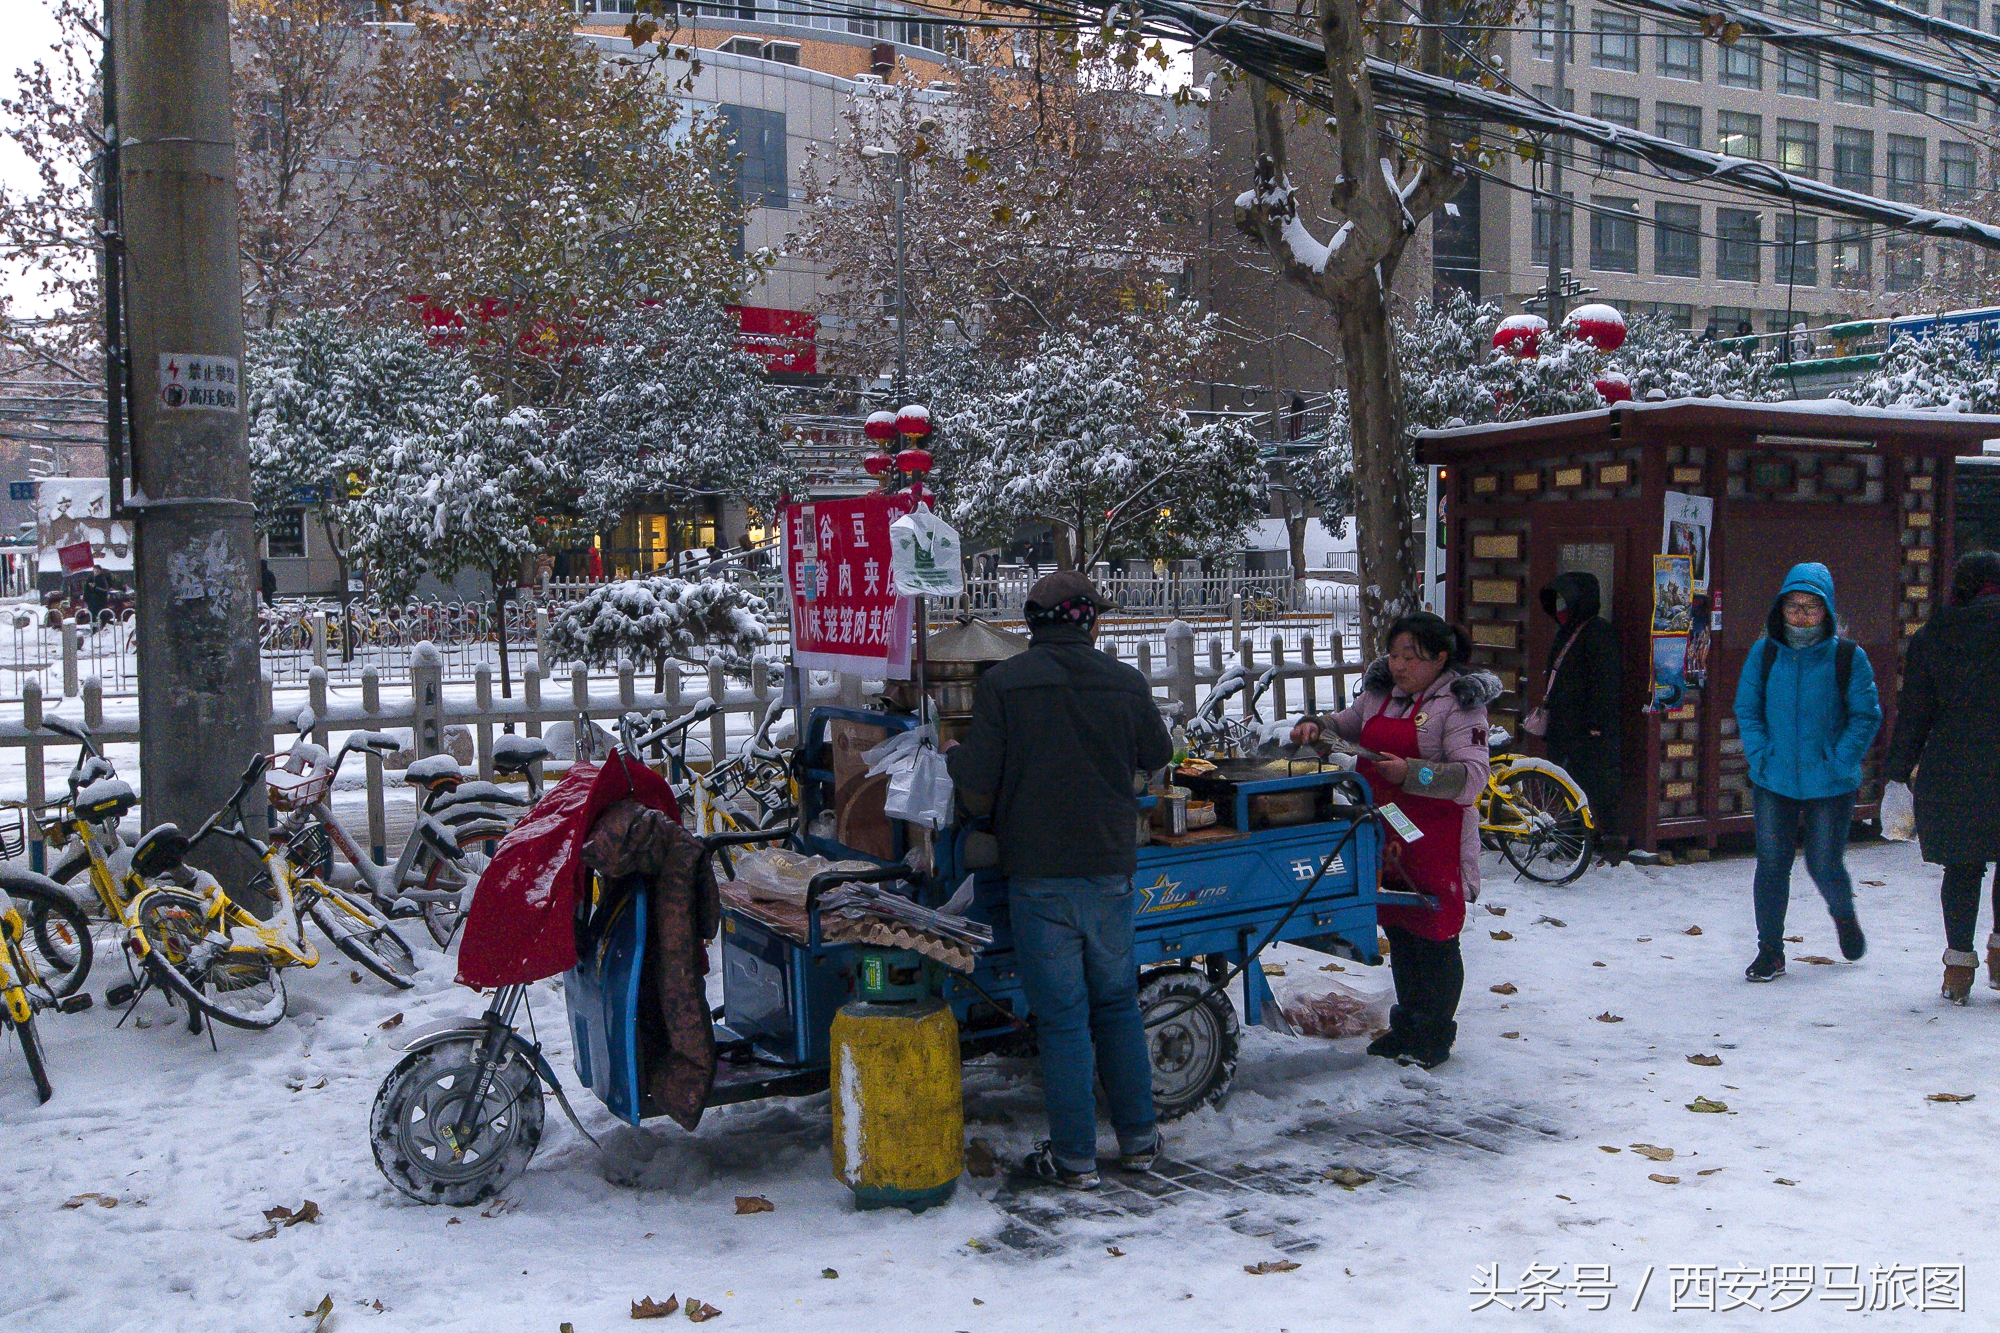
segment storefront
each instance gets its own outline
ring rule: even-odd
[[[1901,650],[1948,588],[1954,517],[1954,455],[1980,453],[1983,439],[2000,436],[2000,418],[1866,409],[1836,402],[1761,404],[1706,399],[1626,403],[1595,412],[1422,433],[1419,461],[1441,467],[1445,616],[1469,628],[1477,662],[1497,672],[1509,692],[1493,706],[1494,720],[1519,733],[1519,715],[1538,700],[1555,624],[1540,608],[1538,591],[1565,570],[1593,573],[1622,644],[1626,835],[1638,847],[1695,839],[1712,848],[1720,834],[1751,828],[1747,767],[1731,710],[1736,682],[1785,572],[1798,561],[1821,561],[1834,573],[1843,633],[1868,651],[1891,719]],[[1890,723],[1886,718],[1861,791],[1861,815],[1872,818],[1879,792],[1877,765]]]

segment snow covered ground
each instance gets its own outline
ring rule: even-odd
[[[1795,963],[1779,984],[1748,986],[1740,975],[1753,950],[1747,860],[1593,873],[1569,889],[1514,885],[1496,865],[1466,931],[1468,978],[1457,1057],[1433,1074],[1404,1071],[1340,1043],[1249,1032],[1230,1101],[1168,1129],[1179,1180],[1097,1198],[1012,1194],[999,1179],[966,1179],[953,1203],[922,1215],[855,1212],[828,1167],[826,1096],[719,1109],[691,1136],[667,1123],[623,1130],[586,1097],[580,1109],[617,1155],[617,1184],[551,1106],[542,1152],[500,1206],[457,1212],[407,1203],[378,1176],[365,1139],[368,1108],[401,1034],[379,1026],[400,1012],[404,1028],[478,1008],[434,953],[416,992],[395,996],[336,959],[292,980],[293,1016],[269,1034],[221,1033],[219,1055],[149,998],[122,1031],[105,1010],[43,1020],[58,1096],[37,1109],[16,1051],[0,1049],[0,1325],[10,1330],[312,1330],[307,1312],[331,1296],[330,1329],[489,1331],[628,1328],[630,1302],[673,1294],[721,1308],[719,1329],[1188,1330],[1546,1326],[1965,1326],[1992,1327],[1999,1300],[1987,1170],[2000,1112],[1994,1060],[2000,996],[1980,985],[1965,1010],[1939,1001],[1937,877],[1908,846],[1871,844],[1851,856],[1872,951],[1860,965]],[[1015,1156],[1041,1135],[1037,1090],[1027,1065],[993,1060],[967,1070],[968,1132]],[[1833,930],[1800,869],[1791,923],[1792,957],[1837,956]],[[1965,1315],[1916,1312],[1924,1266],[1961,1266]],[[1475,1286],[1522,1287],[1565,1285],[1541,1310],[1479,1309]],[[559,1073],[570,1073],[560,999],[540,986],[534,1011]],[[311,1199],[320,1219],[270,1235],[263,1210]],[[1319,1176],[1341,1165],[1376,1176],[1351,1190]],[[1743,1298],[1789,1311],[1691,1314]],[[775,1211],[738,1216],[737,1195],[768,1197]],[[1773,1296],[1774,1266],[1812,1285]],[[1327,960],[1291,950],[1293,978]],[[1690,1112],[1697,1097],[1727,1104],[1724,1112]],[[86,1192],[118,1201],[63,1207]],[[1253,1276],[1266,1260],[1299,1267]]]

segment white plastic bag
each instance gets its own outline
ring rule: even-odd
[[[965,591],[961,563],[961,547],[958,533],[928,509],[921,507],[895,520],[890,526],[891,566],[898,594],[906,596],[921,593],[936,595],[957,595]]]
[[[885,799],[885,813],[891,817],[904,820],[935,830],[951,824],[954,818],[953,800],[954,792],[945,757],[927,743],[917,750],[908,765],[893,772]]]
[[[1880,805],[1881,834],[1888,840],[1910,841],[1916,833],[1913,793],[1905,783],[1890,782],[1884,785]]]

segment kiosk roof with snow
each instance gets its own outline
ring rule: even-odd
[[[1865,408],[1834,401],[1770,403],[1687,399],[1620,403],[1598,411],[1424,432],[1417,442],[1418,460],[1441,467],[1443,613],[1473,634],[1476,660],[1498,674],[1510,692],[1494,705],[1494,719],[1518,734],[1520,714],[1540,700],[1555,624],[1540,608],[1538,592],[1562,571],[1595,574],[1622,647],[1622,831],[1637,847],[1695,838],[1712,847],[1720,834],[1751,829],[1749,785],[1731,710],[1735,685],[1785,571],[1799,561],[1820,561],[1833,571],[1844,633],[1868,651],[1882,689],[1886,718],[1860,794],[1862,813],[1872,815],[1880,787],[1875,765],[1890,728],[1901,649],[1946,591],[1953,554],[1953,455],[1980,453],[1984,439],[2000,437],[2000,417]],[[1664,565],[1656,609],[1655,556],[1670,552],[1688,559],[1684,592]]]

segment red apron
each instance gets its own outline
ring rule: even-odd
[[[1378,920],[1385,925],[1396,925],[1421,938],[1441,941],[1457,936],[1466,917],[1462,883],[1461,840],[1466,808],[1449,799],[1409,794],[1380,777],[1373,761],[1362,759],[1358,766],[1378,807],[1394,803],[1423,836],[1407,843],[1391,829],[1386,833],[1382,855],[1382,878],[1385,883],[1398,883],[1438,899],[1436,910],[1407,906],[1385,906],[1378,909]],[[1357,741],[1365,749],[1421,764],[1418,720],[1432,695],[1414,703],[1404,717],[1390,718],[1385,709],[1365,723]]]

